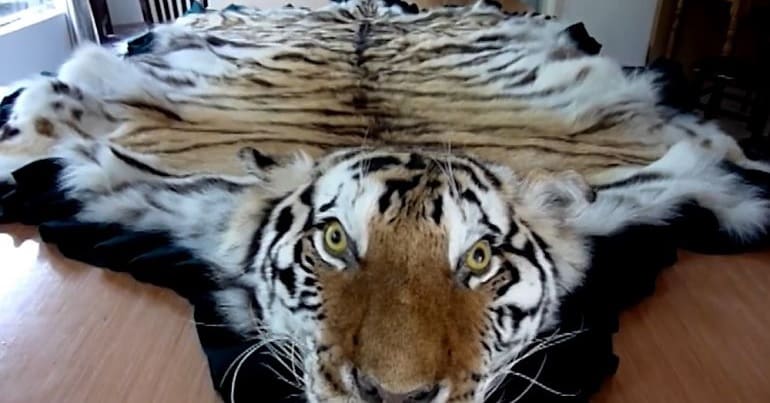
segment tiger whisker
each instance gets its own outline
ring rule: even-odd
[[[230,402],[235,403],[235,395],[236,383],[240,370],[249,357],[260,348],[259,343],[249,349],[247,353],[239,360],[237,365],[233,373],[233,378],[231,383],[230,394]],[[226,374],[223,378],[224,379],[226,378]]]
[[[291,381],[273,367],[268,365],[264,365],[276,375],[276,376],[288,384],[302,390],[303,383],[302,378],[296,369],[295,362],[302,359],[299,352],[293,348],[290,350],[286,347],[286,343],[296,347],[296,343],[289,336],[278,336],[267,332],[263,326],[257,325],[255,330],[261,334],[260,341],[251,346],[238,355],[234,361],[227,368],[220,384],[220,388],[235,365],[230,392],[230,401],[235,403],[235,391],[238,374],[246,361],[257,351],[262,347],[266,347],[270,352],[272,357],[294,376],[295,380]],[[286,361],[287,359],[291,360],[291,366]]]
[[[528,376],[519,372],[513,371],[509,371],[509,374],[519,377],[530,382],[530,383],[525,389],[518,397],[511,402],[515,403],[519,401],[530,391],[533,386],[537,386],[548,392],[561,397],[573,397],[577,396],[577,393],[566,393],[558,391],[544,384],[538,380],[544,368],[547,361],[548,356],[545,355],[539,368],[537,373],[534,378]]]
[[[511,368],[520,362],[529,358],[535,354],[539,352],[545,351],[551,348],[555,347],[568,341],[578,336],[580,333],[574,334],[567,334],[563,337],[556,338],[555,340],[545,341],[538,344],[528,351],[523,355],[514,360],[511,364],[509,368]]]
[[[530,380],[530,384],[510,403],[515,403],[521,400],[531,389],[541,374],[544,368],[547,361],[547,354],[543,360],[534,378]],[[516,376],[520,375],[524,375],[514,371],[510,371],[508,373]],[[526,380],[528,378],[523,378]]]
[[[451,143],[449,140],[447,143],[446,163],[447,165],[448,175],[450,183],[450,187],[454,193],[454,196],[457,197],[459,196],[459,192],[457,188],[457,183],[454,174],[451,161],[452,154],[451,147]]]
[[[441,171],[444,176],[448,178],[448,182],[450,190],[455,197],[458,193],[453,178],[444,165],[444,162],[437,159],[432,159],[436,167]]]
[[[299,354],[294,351],[294,346],[290,351],[285,344],[296,345],[292,340],[285,339],[278,342],[275,341],[267,345],[267,347],[273,355],[276,360],[290,373],[294,376],[296,383],[292,382],[290,384],[295,385],[301,383],[302,378],[296,367],[295,363],[302,358]],[[290,360],[290,364],[285,361]]]
[[[541,340],[540,343],[535,344],[530,350],[525,350],[522,356],[520,352],[516,354],[511,362],[503,366],[491,377],[492,379],[487,386],[485,395],[490,396],[499,389],[502,385],[506,383],[507,375],[512,374],[517,375],[513,372],[513,368],[519,363],[531,357],[535,354],[539,352],[545,351],[556,346],[564,343],[587,331],[587,329],[580,329],[565,333],[558,333],[560,329],[556,329],[553,334],[543,339],[532,339],[535,340]]]
[[[196,326],[211,327],[220,327],[224,328],[231,327],[230,325],[222,323],[223,324],[218,324],[201,322],[193,320],[188,321]]]
[[[244,356],[248,354],[253,350],[260,348],[260,343],[255,343],[243,351],[229,364],[224,373],[220,381],[219,386],[222,387],[226,379],[229,374],[233,369],[237,363],[238,363],[242,360]]]
[[[547,350],[548,349],[564,343],[570,340],[587,331],[588,330],[583,329],[575,331],[551,336],[551,337],[536,345],[524,355],[514,361],[514,365],[519,362],[529,357],[538,352]]]
[[[302,385],[298,383],[294,382],[293,382],[288,379],[282,374],[277,370],[271,366],[266,364],[263,364],[266,368],[275,374],[278,378],[278,379],[283,381],[290,385],[295,387],[301,390],[302,389]]]

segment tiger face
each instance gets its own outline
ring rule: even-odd
[[[275,203],[254,241],[260,245],[254,257],[257,294],[269,331],[290,336],[303,352],[304,382],[308,400],[316,402],[352,401],[379,402],[481,402],[507,372],[516,357],[551,323],[558,309],[559,291],[565,282],[577,282],[585,265],[584,244],[564,226],[567,215],[586,191],[574,177],[551,181],[518,179],[504,169],[492,167],[466,157],[429,154],[357,151],[334,154],[316,165],[309,182]]]

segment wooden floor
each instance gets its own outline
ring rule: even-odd
[[[181,299],[161,289],[137,283],[127,276],[90,268],[62,258],[37,240],[35,230],[24,227],[0,227],[0,403],[148,403],[217,402],[193,326],[190,309]],[[623,316],[621,331],[616,339],[621,361],[620,370],[594,401],[602,403],[770,403],[770,253],[727,257],[707,257],[683,254],[680,264],[662,275],[656,294]],[[10,233],[19,238],[16,246]]]

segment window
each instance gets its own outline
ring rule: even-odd
[[[25,17],[41,11],[49,10],[55,8],[56,4],[56,0],[0,0],[0,26],[7,25],[17,21],[21,20]]]
[[[30,77],[43,71],[57,71],[62,62],[69,56],[73,46],[72,31],[65,0],[0,0],[0,61],[12,60],[12,62],[0,62],[0,87],[10,85],[18,80]],[[79,0],[87,4],[89,0]]]

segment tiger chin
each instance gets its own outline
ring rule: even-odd
[[[74,218],[81,222],[112,222],[137,231],[169,234],[177,243],[208,262],[209,275],[221,285],[213,294],[226,321],[237,333],[258,340],[281,340],[300,353],[301,383],[310,402],[481,402],[492,393],[539,334],[554,324],[561,294],[577,285],[588,264],[588,250],[583,239],[572,231],[567,222],[589,204],[594,194],[576,174],[516,176],[506,168],[480,162],[472,157],[427,151],[354,149],[337,152],[317,161],[302,157],[282,163],[250,177],[175,176],[116,147],[74,147],[57,159],[60,198],[76,200],[81,208]],[[52,229],[40,226],[44,240],[53,238]]]

